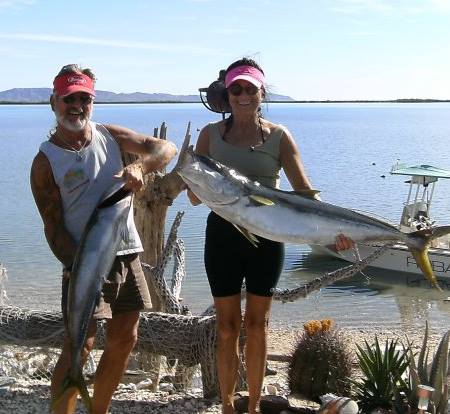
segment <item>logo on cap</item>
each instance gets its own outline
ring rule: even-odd
[[[68,78],[68,83],[71,84],[86,84],[86,82],[87,82],[85,78],[81,76],[72,76]]]

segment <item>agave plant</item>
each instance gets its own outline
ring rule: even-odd
[[[429,336],[428,323],[426,323],[425,331],[422,345],[416,364],[415,357],[411,350],[411,345],[408,339],[410,364],[409,373],[408,396],[409,401],[415,406],[417,406],[417,387],[419,384],[426,385],[433,387],[434,391],[430,399],[429,409],[432,414],[447,414],[448,406],[448,388],[447,379],[450,330],[444,334],[433,357],[431,364],[428,364],[430,350],[428,346],[428,338]]]
[[[396,411],[396,403],[398,399],[398,395],[407,391],[408,386],[403,377],[409,365],[409,348],[405,349],[404,346],[399,347],[398,340],[386,340],[384,351],[381,348],[377,337],[375,335],[375,342],[372,346],[365,340],[365,347],[357,346],[357,355],[359,366],[362,372],[362,378],[353,381],[355,395],[363,412],[369,412],[376,408],[381,408]]]

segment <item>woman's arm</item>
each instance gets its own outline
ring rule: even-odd
[[[311,183],[306,175],[302,160],[297,146],[289,131],[285,130],[280,143],[280,156],[281,164],[294,191],[299,191],[307,189],[313,189]],[[337,251],[346,250],[354,246],[353,240],[342,234],[337,234],[335,241],[335,247]],[[320,202],[320,198],[317,194],[313,196]]]
[[[200,133],[196,144],[195,153],[202,155],[209,156],[209,140],[208,125],[202,129]],[[191,191],[187,188],[187,195],[192,205],[198,205],[202,203],[200,199]]]
[[[312,185],[307,176],[301,158],[298,148],[290,132],[285,129],[280,142],[280,157],[281,165],[294,191],[297,191],[313,189]]]

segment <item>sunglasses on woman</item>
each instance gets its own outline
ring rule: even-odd
[[[64,103],[67,104],[73,104],[77,102],[78,101],[80,101],[82,105],[87,105],[93,102],[93,97],[90,95],[86,95],[78,96],[78,97],[74,95],[69,95],[62,98]]]
[[[235,83],[230,86],[227,89],[230,94],[234,96],[240,96],[245,89],[246,94],[250,96],[256,95],[258,93],[259,89],[259,88],[252,84],[250,84],[246,86],[245,87],[237,83]]]

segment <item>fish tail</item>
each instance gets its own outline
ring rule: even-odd
[[[92,413],[92,403],[86,383],[82,375],[81,374],[77,382],[77,387],[80,393],[80,395],[83,401],[88,412],[88,413]]]
[[[433,271],[431,263],[429,259],[428,252],[428,246],[426,246],[422,249],[410,248],[412,254],[417,264],[421,270],[424,275],[432,285],[440,291],[443,289],[440,287],[436,277]]]
[[[433,271],[431,263],[428,256],[428,249],[433,240],[446,235],[450,233],[450,226],[440,226],[435,228],[420,230],[409,234],[410,239],[415,241],[409,246],[412,254],[415,259],[417,264],[422,271],[425,277],[429,280],[431,284],[439,290],[442,291],[439,285],[436,277]]]
[[[59,392],[53,396],[50,406],[52,412],[60,404],[66,392],[71,388],[76,388],[79,392],[89,414],[92,412],[92,403],[87,386],[82,374],[81,374],[74,379],[68,374],[64,380],[61,387]]]
[[[193,147],[190,143],[191,135],[190,130],[191,124],[190,120],[188,123],[186,132],[185,137],[180,150],[177,162],[173,170],[177,172],[181,169],[185,162],[186,156],[189,151],[193,152]]]

